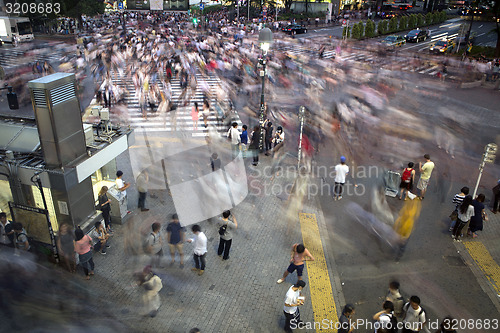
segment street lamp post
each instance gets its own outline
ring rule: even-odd
[[[300,166],[302,151],[302,144],[303,132],[303,128],[305,116],[305,107],[303,106],[302,105],[299,109],[300,132],[299,138],[298,157],[298,163],[297,168],[298,172],[300,170]]]
[[[259,63],[262,67],[262,70],[260,71],[260,75],[262,78],[262,86],[260,108],[260,112],[259,123],[261,131],[259,141],[259,151],[263,151],[264,147],[264,128],[263,128],[265,112],[265,106],[264,102],[265,98],[265,83],[266,67],[267,61],[266,59],[267,53],[273,40],[272,31],[268,28],[263,28],[259,33],[259,43],[262,50],[262,57],[259,61]]]
[[[473,200],[476,196],[477,192],[482,174],[485,166],[485,163],[493,163],[494,161],[497,150],[497,145],[493,143],[491,143],[485,146],[485,150],[479,169],[479,173],[476,185],[473,194]]]

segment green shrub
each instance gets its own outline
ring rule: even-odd
[[[358,24],[360,33],[360,37],[363,38],[365,37],[365,27],[362,21],[361,20]]]
[[[433,20],[433,14],[430,12],[425,15],[425,23],[428,25],[430,25],[434,23]]]
[[[354,24],[352,28],[352,38],[357,39],[361,39],[361,35],[359,26],[358,24]]]
[[[437,12],[432,13],[432,18],[433,24],[436,24],[440,22],[440,13],[436,11]]]
[[[402,16],[399,21],[399,29],[400,31],[405,30],[408,28],[408,17],[406,16]]]
[[[440,22],[443,22],[447,20],[447,15],[446,11],[441,11],[440,14]]]
[[[346,27],[343,28],[343,30],[342,34],[343,38],[349,38],[350,36],[350,32],[351,28],[346,26]]]
[[[417,16],[414,14],[412,14],[409,16],[407,29],[413,29],[417,27]]]
[[[418,14],[417,17],[417,27],[420,27],[425,26],[425,18],[422,14]]]
[[[383,35],[387,33],[388,27],[388,20],[380,20],[377,26],[377,30],[378,34]]]
[[[393,33],[397,31],[398,25],[398,19],[396,17],[392,17],[389,21],[388,27],[388,31],[389,33]]]
[[[368,20],[366,23],[365,30],[365,36],[369,38],[374,37],[375,35],[375,25],[373,21],[372,20]]]

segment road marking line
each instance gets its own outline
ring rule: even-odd
[[[316,261],[306,261],[311,299],[314,315],[314,322],[323,322],[326,318],[327,322],[338,323],[338,318],[337,312],[327,265],[317,221],[315,214],[299,213],[299,218],[304,246],[314,255]],[[317,327],[316,332],[326,331]]]
[[[476,241],[463,242],[470,255],[493,286],[496,291],[499,296],[500,294],[500,267],[494,260],[486,248],[483,243]]]

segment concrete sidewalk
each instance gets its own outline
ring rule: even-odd
[[[131,248],[140,249],[144,235],[148,234],[152,223],[158,221],[166,225],[175,209],[167,190],[152,191],[148,196],[146,205],[150,208],[150,212],[141,212],[135,208],[136,192],[129,195],[129,207],[133,212],[124,226],[116,225],[112,245],[105,256],[98,253],[94,255],[96,273],[86,287],[94,295],[96,311],[105,313],[114,321],[129,327],[130,331],[141,332],[185,332],[194,327],[200,328],[202,332],[281,332],[284,326],[283,303],[287,290],[296,279],[296,273],[290,275],[283,284],[277,285],[276,281],[287,267],[292,244],[302,242],[301,229],[297,214],[301,211],[316,215],[321,235],[327,235],[322,213],[318,210],[319,204],[314,200],[305,200],[303,210],[297,201],[289,201],[288,194],[281,189],[291,189],[295,178],[283,173],[272,180],[262,172],[271,165],[271,158],[261,155],[259,166],[249,167],[251,160],[246,160],[249,194],[242,204],[231,211],[238,220],[238,228],[234,237],[229,260],[224,261],[216,254],[219,238],[215,224],[207,221],[200,224],[208,239],[207,266],[203,277],[193,273],[192,244],[185,244],[185,267],[181,269],[177,260],[174,266],[169,266],[170,258],[168,247],[164,244],[164,268],[156,271],[162,279],[164,288],[161,292],[162,305],[156,318],[141,317],[143,289],[133,285],[133,273],[141,270],[149,261],[149,257],[129,255]],[[304,290],[307,302],[301,309],[301,320],[310,322],[314,320],[309,285]],[[332,286],[337,310],[343,305],[344,300],[337,280]],[[328,257],[328,238],[323,243],[331,280],[335,280],[332,264]],[[126,152],[120,167],[126,175],[133,173],[125,168],[127,159]],[[309,282],[308,274],[304,271],[304,281]],[[294,165],[295,161],[285,159],[285,163]],[[187,238],[192,235],[188,229]]]

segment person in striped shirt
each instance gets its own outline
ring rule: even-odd
[[[469,188],[467,187],[463,187],[460,193],[456,194],[455,195],[452,201],[455,206],[455,210],[458,211],[459,206],[461,205],[464,199],[469,193]],[[456,223],[456,219],[454,222],[452,219],[451,224],[449,230],[450,231],[452,231]]]

